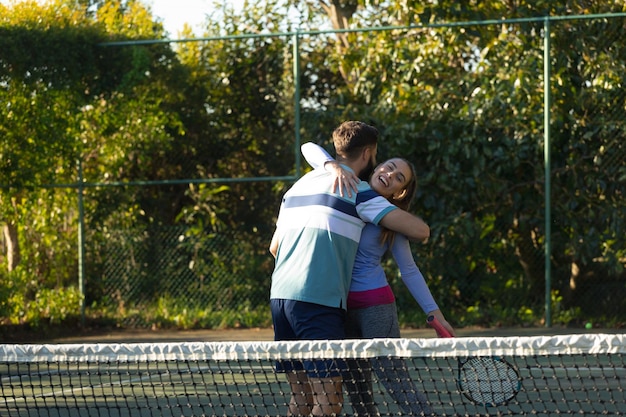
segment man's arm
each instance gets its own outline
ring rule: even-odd
[[[278,236],[278,229],[276,229],[273,235],[269,248],[270,253],[272,254],[275,259],[276,257],[279,241]]]
[[[425,241],[430,235],[430,227],[420,218],[400,209],[395,209],[387,214],[381,219],[380,224],[386,228],[405,235],[408,239],[416,241]]]

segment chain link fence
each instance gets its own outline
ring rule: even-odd
[[[407,153],[418,155],[422,195],[414,211],[428,213],[436,220],[430,242],[414,246],[415,257],[441,307],[451,312],[456,325],[483,324],[487,325],[536,323],[548,311],[556,324],[579,325],[591,318],[613,325],[626,321],[626,232],[626,153],[625,146],[626,94],[623,89],[626,55],[618,52],[623,43],[624,17],[594,19],[553,20],[547,28],[544,20],[504,23],[475,22],[471,24],[408,29],[405,36],[414,36],[427,48],[438,42],[452,42],[463,34],[467,43],[473,42],[475,57],[467,59],[467,72],[451,74],[460,89],[454,93],[467,97],[440,103],[440,111],[471,115],[454,126],[436,123],[440,114],[427,115],[415,141],[403,146]],[[88,316],[112,317],[120,325],[194,328],[270,326],[268,299],[273,260],[267,251],[274,224],[248,222],[203,228],[182,222],[175,226],[154,222],[147,227],[125,220],[102,222],[88,211],[93,201],[108,201],[111,213],[131,199],[135,188],[122,185],[117,187],[97,186],[85,193],[84,258],[56,266],[63,276],[76,277],[77,262],[84,270],[84,310]],[[421,325],[423,316],[403,285],[392,260],[385,263],[398,300],[401,319],[404,325]],[[519,64],[509,63],[510,80],[502,79],[502,71],[479,64],[486,47],[505,53],[512,47],[524,51]],[[551,34],[551,95],[549,104],[552,139],[545,147],[543,84],[546,69],[541,59],[546,46],[543,35],[547,29]],[[62,216],[53,217],[43,233],[61,229],[64,243],[80,240],[74,220],[79,217],[79,208],[67,207]],[[313,136],[311,126],[326,125],[318,131],[331,132],[331,123],[303,107],[298,132],[303,132],[304,141],[312,140],[328,146],[328,137]],[[258,193],[258,187],[286,188],[289,180],[243,179],[231,192],[233,200]],[[423,76],[419,100],[442,99],[436,94],[437,68],[430,68],[431,74]],[[45,248],[51,260],[55,258],[57,239],[43,239],[32,226],[24,241]],[[471,33],[477,25],[501,32],[499,48],[481,43],[479,32]],[[534,25],[537,36],[526,45],[506,45],[521,39],[511,35],[521,25]],[[74,189],[54,188],[35,191],[37,200],[60,201]],[[392,127],[384,135],[378,160],[389,156],[395,140]],[[150,184],[151,194],[158,202],[168,198],[170,187]],[[279,208],[280,195],[275,193],[262,203]],[[417,63],[422,56],[403,57],[397,63]],[[50,284],[24,277],[30,288]],[[576,90],[560,88],[580,76]],[[474,98],[484,109],[468,112]],[[550,245],[550,271],[546,269],[546,245]],[[373,71],[377,62],[390,57],[370,57]],[[581,33],[586,33],[584,48],[578,42]],[[57,278],[59,287],[74,284]],[[473,140],[478,134],[486,140],[478,144]],[[505,149],[511,156],[510,160],[499,154]],[[466,236],[474,236],[469,247]],[[337,115],[327,112],[328,121]],[[302,97],[303,104],[314,97]],[[501,317],[517,317],[506,322]],[[595,45],[589,42],[595,32]]]

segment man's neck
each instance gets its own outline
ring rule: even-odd
[[[341,164],[349,167],[355,171],[356,172],[358,168],[356,161],[350,161],[344,158],[338,156],[335,158],[337,162]]]

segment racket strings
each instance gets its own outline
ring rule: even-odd
[[[461,390],[467,398],[476,403],[493,406],[505,403],[514,397],[520,389],[520,381],[518,373],[507,363],[501,360],[490,358],[473,358],[466,361],[461,367],[459,373],[459,384]]]

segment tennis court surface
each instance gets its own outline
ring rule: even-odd
[[[512,337],[460,337],[453,339],[395,339],[281,342],[261,341],[78,344],[0,344],[0,367],[1,383],[0,416],[138,416],[286,416],[290,394],[290,387],[284,374],[275,372],[274,363],[278,360],[337,359],[356,360],[365,371],[371,371],[371,390],[380,416],[412,415],[408,408],[387,388],[394,386],[410,387],[412,383],[424,394],[434,415],[447,416],[494,415],[563,416],[626,415],[626,334],[579,334],[574,335]],[[478,370],[467,382],[467,375],[458,371],[467,358],[500,358],[514,370],[505,376],[486,370]],[[346,392],[342,416],[356,415]],[[469,389],[483,391],[468,396]],[[519,384],[509,381],[512,376],[519,379]],[[501,392],[511,390],[513,399]],[[393,363],[395,370],[383,369]],[[489,404],[503,399],[502,405]]]

